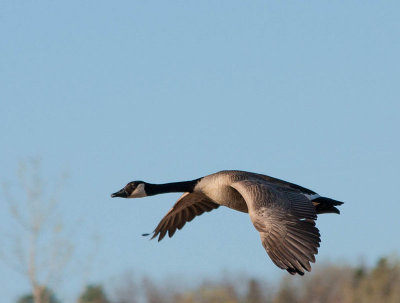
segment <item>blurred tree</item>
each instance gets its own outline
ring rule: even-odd
[[[370,272],[365,275],[359,283],[359,286],[354,291],[354,302],[370,303],[375,302],[396,303],[400,302],[400,262],[398,258],[395,257],[391,258],[381,258]]]
[[[14,220],[14,226],[8,229],[15,233],[8,235],[8,240],[12,242],[11,244],[3,247],[14,247],[9,251],[2,251],[1,256],[6,263],[26,277],[30,284],[32,289],[33,297],[35,303],[47,303],[43,294],[44,286],[59,280],[61,271],[70,259],[72,251],[72,245],[63,234],[63,227],[60,218],[57,217],[55,212],[58,205],[61,187],[63,183],[64,177],[60,178],[60,181],[52,187],[52,193],[48,195],[44,192],[45,183],[41,177],[39,160],[33,160],[27,164],[24,162],[20,164],[18,172],[19,181],[17,198],[10,194],[8,186],[4,186],[4,191],[11,215]]]
[[[347,293],[350,289],[353,282],[354,273],[350,268],[334,265],[327,264],[316,268],[314,272],[310,276],[306,276],[301,279],[301,283],[299,287],[301,289],[300,298],[301,298],[300,302],[305,303],[316,303],[320,302],[333,303],[338,303],[347,301]]]
[[[381,258],[372,269],[365,266],[356,266],[319,263],[310,274],[302,277],[285,276],[277,286],[277,290],[273,292],[263,287],[263,283],[255,279],[232,278],[232,274],[227,278],[214,282],[207,281],[192,289],[184,290],[181,282],[178,288],[172,287],[166,283],[156,283],[148,278],[144,279],[142,287],[132,287],[136,290],[132,292],[135,302],[160,303],[262,303],[270,302],[277,303],[373,303],[377,302],[394,303],[400,303],[400,260],[396,258]],[[116,303],[130,303],[129,299]]]
[[[148,278],[144,278],[142,282],[143,288],[145,293],[146,301],[148,303],[164,303],[169,302],[169,296],[172,294],[169,292],[163,291],[162,292],[161,287],[159,287]]]
[[[299,291],[289,279],[290,277],[285,276],[287,277],[284,277],[280,284],[279,290],[278,291],[273,300],[273,303],[294,303],[299,302],[298,297],[299,299]]]
[[[210,283],[206,283],[194,290],[175,295],[173,302],[176,303],[239,303],[240,300],[235,290],[234,286],[224,281],[224,284]]]
[[[78,302],[81,303],[109,303],[109,301],[101,285],[90,285],[86,287],[86,288],[79,298]]]
[[[200,300],[197,302],[206,303],[239,303],[238,297],[237,297],[236,293],[233,288],[224,287],[220,286],[217,285],[216,287],[208,286],[209,287],[204,287],[200,290],[199,295],[200,293]]]
[[[56,297],[52,291],[47,288],[42,288],[40,292],[40,296],[41,302],[48,303],[60,303],[60,302]],[[27,295],[25,295],[21,297],[21,298],[17,300],[17,303],[34,303],[34,296],[31,294]]]
[[[267,298],[265,298],[259,282],[255,279],[251,279],[248,281],[248,285],[247,294],[245,300],[246,303],[263,303],[267,302]]]

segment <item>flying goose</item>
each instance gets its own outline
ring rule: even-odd
[[[160,222],[153,232],[152,239],[158,236],[158,241],[162,240],[168,232],[169,237],[172,237],[177,229],[182,229],[186,222],[190,222],[194,217],[217,208],[222,205],[244,213],[249,213],[253,225],[260,234],[262,244],[271,259],[279,268],[287,270],[292,275],[296,274],[304,275],[304,270],[311,271],[310,262],[315,262],[315,256],[318,252],[320,240],[320,234],[318,229],[315,225],[317,214],[330,213],[340,213],[336,207],[344,203],[326,197],[322,197],[313,191],[304,187],[265,175],[243,171],[236,171],[229,170],[218,172],[195,180],[162,184],[153,184],[140,181],[132,181],[119,191],[111,195],[111,197],[132,198],[137,198],[172,192],[183,192],[183,194]]]

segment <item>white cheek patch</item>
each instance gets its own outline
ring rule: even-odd
[[[136,188],[131,194],[129,197],[130,198],[135,198],[146,197],[147,195],[145,191],[144,184],[139,184]]]

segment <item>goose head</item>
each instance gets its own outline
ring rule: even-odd
[[[133,181],[128,183],[125,187],[118,191],[112,194],[111,195],[112,198],[116,197],[127,198],[135,198],[146,197],[147,195],[145,188],[146,183],[142,181]]]

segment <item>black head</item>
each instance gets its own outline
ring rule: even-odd
[[[145,185],[146,183],[142,181],[134,181],[130,182],[123,188],[119,191],[112,194],[111,195],[112,198],[116,197],[127,198],[138,198],[147,196],[147,194],[145,190]]]

